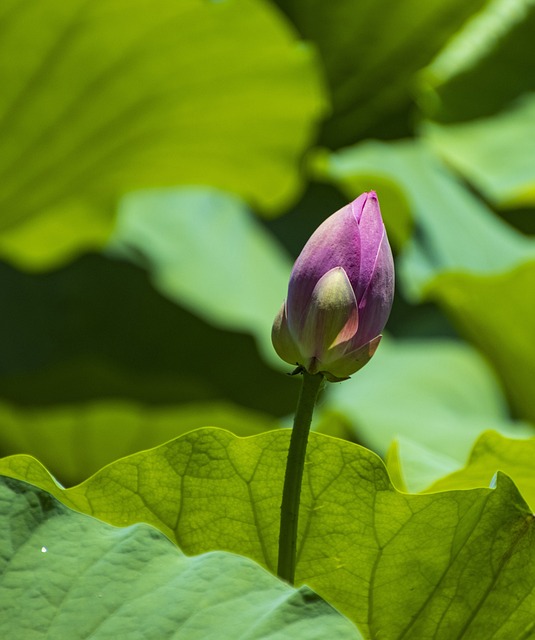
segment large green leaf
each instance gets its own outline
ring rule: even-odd
[[[108,249],[114,253],[125,254],[141,261],[141,266],[148,266],[154,283],[164,294],[216,326],[253,333],[266,359],[280,366],[281,362],[274,352],[270,339],[272,322],[285,296],[291,265],[287,255],[239,200],[223,193],[206,189],[185,188],[180,190],[152,191],[129,195],[120,206],[117,226]]]
[[[509,439],[496,432],[490,431],[483,433],[474,446],[467,464],[461,469],[440,479],[427,488],[428,492],[491,486],[495,475],[498,471],[506,473],[514,479],[515,483],[521,491],[524,498],[530,505],[533,510],[535,506],[535,475],[533,471],[533,462],[535,455],[535,437],[527,440]]]
[[[306,587],[294,589],[276,579],[249,560],[223,551],[187,558],[161,534],[145,523],[119,529],[68,509],[47,493],[21,482],[0,477],[0,538],[4,544],[0,562],[0,635],[8,640],[33,640],[49,638],[76,640],[92,637],[96,640],[127,638],[131,640],[162,640],[184,638],[189,640],[264,639],[283,640],[289,637],[305,640],[329,637],[356,639],[361,637],[353,625]]]
[[[489,199],[498,205],[524,205],[535,204],[535,169],[533,161],[535,154],[535,93],[510,110],[495,116],[467,123],[447,126],[428,123],[423,131],[437,151]]]
[[[394,228],[393,237],[406,236],[406,215],[407,204],[414,221],[413,236],[405,245],[398,261],[398,273],[407,292],[419,298],[425,285],[436,275],[445,271],[468,271],[478,273],[499,273],[535,256],[535,244],[508,226],[497,217],[477,198],[464,188],[424,143],[417,141],[385,144],[373,142],[365,143],[330,156],[320,155],[317,171],[339,184],[353,198],[362,190],[377,188],[380,199],[386,194],[386,200],[383,206],[387,230]]]
[[[333,101],[333,113],[324,130],[323,142],[333,148],[351,144],[366,136],[393,137],[405,135],[412,129],[410,113],[413,103],[413,95],[417,72],[430,62],[457,29],[474,13],[486,4],[486,0],[429,0],[424,3],[414,0],[394,3],[389,0],[375,1],[338,0],[334,3],[321,0],[276,0],[277,4],[284,10],[304,37],[316,44],[321,54]]]
[[[496,640],[534,637],[533,620],[535,567],[534,518],[510,479],[500,474],[496,488],[412,496],[395,491],[381,461],[374,453],[348,442],[312,433],[305,467],[298,547],[297,584],[306,583],[356,622],[369,639],[435,638],[443,640],[460,637],[475,640],[492,637]],[[70,506],[121,526],[143,521],[157,526],[190,555],[221,548],[251,557],[273,570],[276,562],[282,480],[290,433],[285,429],[243,439],[218,429],[197,430],[158,448],[115,462],[78,487],[62,491],[38,462],[23,455],[3,460],[0,472],[38,484]]]
[[[535,90],[535,78],[532,71],[535,60],[535,51],[533,45],[533,33],[535,26],[535,5],[532,0],[492,0],[484,12],[470,23],[450,44],[422,75],[420,102],[432,117],[446,122],[457,121],[489,116],[508,106],[523,93]]]
[[[533,382],[535,378],[535,306],[533,293],[535,289],[535,260],[498,275],[484,275],[461,273],[443,274],[431,282],[425,294],[443,304],[463,333],[491,360],[502,379],[514,407],[519,415],[535,423],[535,396],[533,392]]]
[[[37,3],[14,0],[1,5],[0,134],[2,153],[0,161],[0,253],[25,267],[38,268],[57,263],[83,247],[100,245],[110,232],[117,196],[132,189],[180,184],[206,184],[233,191],[268,212],[284,204],[299,186],[298,158],[311,137],[324,103],[311,51],[297,40],[284,19],[269,4],[258,0],[228,0],[224,2],[157,0],[108,0],[105,4],[75,0],[44,0]]]
[[[0,456],[22,453],[34,456],[43,462],[63,485],[70,486],[81,482],[107,464],[117,459],[163,443],[177,436],[199,427],[214,426],[227,429],[240,436],[254,435],[276,426],[272,417],[227,403],[204,402],[170,406],[157,406],[117,400],[103,400],[66,405],[43,407],[23,407],[0,401]]]
[[[405,449],[411,448],[407,439],[417,446],[425,448],[442,460],[435,468],[433,479],[443,475],[444,465],[462,466],[480,433],[488,429],[494,429],[509,435],[531,435],[532,431],[527,425],[516,424],[509,418],[505,398],[492,372],[485,361],[472,347],[454,340],[437,339],[388,340],[384,337],[379,349],[362,374],[356,374],[350,383],[331,385],[324,408],[329,411],[336,410],[351,421],[356,439],[384,456],[393,440],[401,438]],[[425,456],[418,456],[418,464],[424,464]]]
[[[279,417],[293,411],[298,385],[266,365],[259,354],[252,337],[238,332],[220,330],[159,295],[149,283],[147,274],[133,265],[90,254],[55,272],[36,275],[20,273],[0,262],[0,292],[2,309],[10,311],[0,314],[0,391],[2,398],[13,403],[37,406],[74,403],[103,398],[124,398],[146,403],[172,404],[212,402],[229,402]]]

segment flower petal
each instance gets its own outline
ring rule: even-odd
[[[392,306],[394,290],[394,264],[376,194],[372,191],[361,196],[326,219],[309,239],[295,263],[290,278],[286,303],[277,316],[273,330],[273,342],[278,354],[288,362],[297,363],[311,373],[322,372],[331,380],[345,379],[364,365],[375,351]]]
[[[361,255],[360,272],[358,280],[358,289],[356,293],[360,305],[361,298],[363,294],[368,288],[372,279],[375,270],[377,257],[382,241],[386,234],[377,197],[375,192],[372,191],[366,194],[367,198],[359,214],[358,207],[355,212],[359,226],[361,245]],[[356,202],[351,206],[355,206]]]
[[[391,249],[385,232],[382,238],[373,268],[372,277],[366,290],[359,301],[360,327],[359,334],[359,344],[364,344],[376,336],[383,330],[390,313],[394,296],[394,264]]]
[[[299,336],[293,336],[300,347],[302,355],[323,360],[329,349],[341,343],[345,343],[351,340],[358,330],[358,308],[356,299],[348,277],[343,268],[337,267],[332,269],[322,276],[313,291],[308,305],[303,329]]]
[[[288,327],[286,311],[286,303],[283,303],[274,321],[272,329],[272,343],[277,353],[281,359],[290,364],[297,364],[301,359],[300,353],[298,348],[292,337]]]
[[[354,203],[346,206],[333,214],[321,224],[308,241],[297,259],[292,270],[289,285],[287,302],[288,322],[294,334],[298,334],[305,324],[305,310],[309,303],[314,288],[322,276],[335,267],[340,267],[344,269],[351,283],[357,283],[360,271],[360,239],[358,223],[354,213],[354,208],[359,200],[364,203],[365,199],[362,195]]]
[[[369,342],[355,350],[344,354],[339,360],[328,363],[326,371],[322,370],[323,362],[318,365],[318,371],[321,371],[330,382],[338,382],[348,379],[351,375],[359,370],[367,364],[374,354],[383,336],[379,335]]]

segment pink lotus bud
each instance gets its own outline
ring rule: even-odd
[[[309,239],[295,263],[290,278],[287,298],[274,322],[272,333],[272,342],[277,353],[286,362],[299,365],[312,374],[322,372],[331,382],[346,379],[366,364],[375,352],[391,309],[394,291],[394,268],[392,255],[375,191],[363,194],[325,220]]]

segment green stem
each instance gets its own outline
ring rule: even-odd
[[[294,584],[296,560],[298,520],[301,489],[307,443],[314,407],[323,377],[322,373],[313,375],[303,371],[303,382],[297,406],[288,454],[281,508],[278,565],[278,576],[289,583]]]

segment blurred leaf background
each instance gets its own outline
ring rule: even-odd
[[[65,485],[79,482],[113,459],[159,444],[190,429],[213,424],[245,436],[288,424],[299,386],[270,348],[270,324],[285,294],[291,263],[319,222],[364,190],[377,189],[396,260],[398,290],[386,337],[373,361],[349,382],[330,386],[322,398],[316,429],[365,444],[384,457],[395,440],[395,453],[410,486],[425,486],[462,466],[479,435],[488,428],[519,437],[532,434],[535,421],[535,48],[535,3],[530,0],[433,0],[429,2],[282,0],[110,0],[106,2],[5,0],[0,7],[0,298],[0,454],[28,453],[38,457]]]

